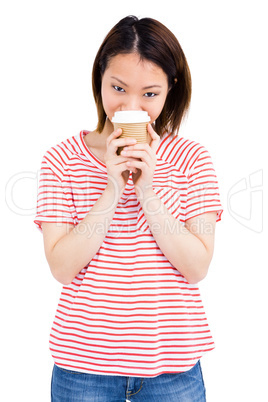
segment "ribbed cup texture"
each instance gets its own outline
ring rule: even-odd
[[[120,137],[120,138],[131,137],[136,139],[138,144],[139,143],[146,143],[148,138],[148,134],[147,129],[148,122],[143,122],[139,123],[113,123],[114,127],[115,130],[119,128],[123,129],[122,130],[122,133]],[[117,153],[120,154],[123,148],[124,147],[119,147]]]

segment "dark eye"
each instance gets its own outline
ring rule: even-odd
[[[116,86],[116,85],[112,87],[118,92],[125,92],[125,90],[119,86]]]
[[[145,97],[147,97],[151,98],[157,96],[157,94],[151,92],[147,92],[146,94],[145,92]]]

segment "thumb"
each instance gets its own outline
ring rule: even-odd
[[[157,150],[160,139],[159,135],[154,131],[151,124],[149,123],[147,127],[148,132],[150,135],[152,140],[150,145],[152,149],[156,151]]]

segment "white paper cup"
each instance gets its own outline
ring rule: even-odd
[[[147,126],[150,121],[150,117],[146,111],[119,111],[115,113],[113,119],[112,117],[112,122],[115,130],[121,127],[122,131],[120,138],[130,137],[131,138],[135,138],[137,141],[137,143],[145,143],[149,142],[149,135],[147,130]],[[119,155],[123,148],[121,147],[117,151]]]

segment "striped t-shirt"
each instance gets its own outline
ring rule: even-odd
[[[197,285],[190,284],[172,265],[162,253],[153,237],[135,193],[133,183],[130,175],[123,194],[117,206],[112,223],[106,228],[95,226],[92,230],[108,230],[104,241],[96,254],[74,279],[71,284],[63,287],[50,336],[50,349],[55,362],[58,366],[76,371],[97,374],[151,377],[164,373],[183,372],[194,366],[204,353],[213,349],[214,345]],[[83,138],[87,131],[83,131],[79,134],[50,149],[43,158],[40,177],[36,223],[41,228],[41,222],[51,222],[77,224],[84,218],[106,187],[107,173],[105,165],[92,154],[86,145]],[[157,162],[153,182],[153,188],[175,218],[183,223],[188,219],[207,212],[217,211],[217,221],[222,213],[217,180],[210,156],[204,147],[190,140],[166,134],[161,140],[157,152]]]

